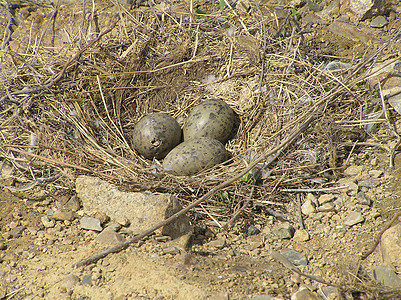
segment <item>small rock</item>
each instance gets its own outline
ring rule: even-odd
[[[86,216],[85,216],[81,218],[80,222],[80,226],[82,229],[98,231],[102,231],[101,223],[100,220],[92,217]]]
[[[111,230],[117,232],[121,229],[121,225],[117,223],[112,223],[106,227],[105,230]]]
[[[180,253],[180,251],[177,247],[171,246],[168,247],[164,249],[163,248],[163,253],[166,254],[170,254],[175,255]]]
[[[79,200],[77,196],[75,195],[70,198],[70,199],[64,206],[65,208],[70,210],[74,212],[76,212],[80,209],[81,205]]]
[[[319,300],[320,298],[314,293],[305,287],[300,287],[298,291],[294,293],[291,297],[291,300]]]
[[[295,230],[293,226],[287,222],[283,222],[285,223],[281,223],[277,228],[273,229],[273,233],[277,236],[282,239],[291,239],[294,235]]]
[[[378,16],[373,19],[372,20],[370,24],[371,27],[376,28],[381,28],[388,24],[388,22],[385,17],[381,16]]]
[[[247,229],[247,234],[248,236],[255,235],[260,233],[260,230],[255,226],[254,225],[250,225]]]
[[[357,194],[357,199],[359,204],[364,205],[371,206],[372,202],[372,201],[364,192],[360,192],[358,193]]]
[[[317,211],[320,212],[331,212],[335,211],[335,204],[330,202],[329,203],[325,203],[317,208]]]
[[[381,183],[379,179],[375,178],[369,178],[371,179],[364,180],[359,182],[358,185],[359,187],[374,188],[378,187]]]
[[[304,229],[300,230],[296,230],[294,235],[292,239],[293,241],[298,242],[304,242],[309,240],[310,238],[309,232]]]
[[[103,212],[99,211],[95,211],[97,212],[92,216],[95,218],[99,220],[100,222],[100,224],[104,224],[109,221],[110,218]]]
[[[341,186],[348,186],[347,190],[348,194],[352,195],[356,195],[359,189],[358,185],[357,185],[355,180],[350,178],[342,178],[338,181],[338,185]]]
[[[72,221],[74,218],[74,216],[71,210],[65,209],[62,209],[54,211],[52,218],[56,220],[62,221],[69,220],[67,221]]]
[[[344,171],[344,175],[352,177],[354,177],[358,175],[363,171],[363,167],[362,166],[358,166],[352,165],[354,166],[350,166],[345,170]]]
[[[7,249],[7,246],[5,242],[4,241],[0,241],[0,250],[4,250]]]
[[[376,266],[374,269],[373,274],[376,281],[381,284],[392,288],[400,288],[401,286],[401,278],[398,277],[391,268],[380,266]]]
[[[217,239],[219,240],[215,240],[208,243],[206,245],[209,247],[220,249],[223,249],[226,245],[226,240],[224,239]]]
[[[21,236],[23,232],[26,228],[26,226],[18,226],[16,227],[12,229],[11,229],[10,233],[13,238],[17,238]]]
[[[125,241],[125,238],[120,234],[109,228],[105,228],[96,238],[96,241],[100,243],[111,245],[116,245],[120,243]]]
[[[383,175],[383,171],[379,170],[371,170],[367,173],[372,177],[375,178],[379,178]]]
[[[247,238],[248,250],[251,251],[255,250],[256,249],[264,247],[264,237],[260,235],[255,235]]]
[[[310,199],[306,199],[306,201],[302,204],[301,209],[302,213],[307,216],[311,216],[312,214],[316,212],[315,205]]]
[[[261,295],[256,295],[252,296],[251,300],[276,300],[279,299],[272,296],[268,295],[260,294]]]
[[[355,225],[364,221],[364,218],[361,213],[353,211],[352,211],[345,217],[343,223],[347,226],[351,226]]]
[[[185,251],[187,252],[191,250],[193,245],[194,239],[194,237],[192,233],[183,235],[180,237],[173,240],[169,243],[170,246],[174,246],[183,251]]]
[[[335,198],[336,197],[332,194],[325,194],[321,195],[318,199],[318,203],[321,205],[325,203],[327,203],[333,201]]]
[[[123,216],[118,216],[120,217],[117,217],[115,221],[119,224],[124,227],[128,227],[130,225],[130,221],[128,220],[129,219]]]
[[[338,294],[338,290],[336,287],[332,286],[321,286],[320,290],[319,288],[319,294],[323,297],[321,298],[329,300],[333,300],[337,299]]]
[[[68,274],[65,279],[61,282],[60,288],[64,291],[71,291],[80,281],[78,276],[72,274]]]
[[[308,265],[308,259],[302,254],[292,249],[286,249],[288,250],[284,250],[281,252],[280,253],[292,263],[296,266],[303,265]]]
[[[49,228],[51,228],[55,226],[55,222],[54,220],[50,220],[48,216],[42,216],[41,219],[41,221],[44,227]]]
[[[85,275],[84,275],[82,279],[82,285],[91,286],[92,286],[92,273],[90,273]]]

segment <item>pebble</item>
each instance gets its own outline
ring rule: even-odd
[[[70,210],[74,212],[76,212],[80,209],[81,205],[79,200],[77,196],[75,195],[70,198],[70,199],[64,206],[65,208]]]
[[[292,239],[293,241],[298,242],[304,242],[309,240],[310,238],[310,236],[307,230],[303,229],[299,230],[296,230]]]
[[[383,171],[379,170],[371,170],[367,173],[372,177],[374,178],[378,178],[382,177],[383,173]]]
[[[298,291],[294,293],[291,297],[291,300],[319,300],[319,297],[314,293],[305,287],[300,287]]]
[[[336,287],[332,286],[323,286],[318,290],[320,295],[321,295],[323,299],[332,300],[338,299],[337,298],[338,294],[338,290]]]
[[[74,218],[73,212],[71,210],[65,209],[62,209],[54,211],[52,218],[56,220],[62,221],[69,220],[67,221],[72,221]]]
[[[307,216],[309,216],[316,212],[315,204],[309,199],[305,199],[307,200],[302,204],[301,209],[302,213]]]
[[[381,266],[376,266],[374,269],[373,274],[376,281],[381,284],[392,288],[400,288],[401,286],[401,278],[398,277],[392,269],[387,267]]]
[[[98,231],[102,231],[101,223],[100,220],[92,217],[86,216],[85,216],[81,218],[80,223],[80,228],[82,229]]]
[[[125,238],[120,234],[116,232],[108,227],[109,228],[104,229],[96,238],[96,240],[97,242],[109,245],[116,245],[120,243],[125,241]]]
[[[321,195],[318,199],[318,202],[320,205],[333,201],[335,198],[334,194],[325,194]]]
[[[381,28],[388,24],[388,22],[385,17],[381,16],[378,16],[376,17],[371,21],[370,26],[374,28]]]
[[[260,294],[261,295],[256,295],[252,296],[251,300],[274,300],[279,299],[269,295]]]
[[[278,224],[280,225],[274,229],[273,228],[273,233],[277,236],[282,239],[290,239],[294,236],[295,230],[293,226],[287,222],[283,222],[285,223]]]
[[[130,225],[130,221],[125,217],[123,216],[119,216],[116,218],[116,222],[122,226],[124,227],[128,227]]]
[[[341,186],[347,186],[349,187],[345,190],[350,193],[348,194],[354,195],[358,192],[359,188],[356,182],[356,180],[349,178],[342,178],[338,181],[338,185]]]
[[[219,240],[215,240],[210,242],[206,244],[208,247],[212,247],[214,248],[221,249],[225,247],[226,245],[226,240],[224,239],[217,239]]]
[[[60,286],[61,289],[65,291],[69,291],[73,289],[80,281],[78,276],[71,274],[70,274],[66,276],[66,277],[62,282]]]
[[[247,229],[247,234],[248,236],[255,235],[260,233],[260,230],[255,226],[254,225],[250,225]]]
[[[292,249],[288,249],[280,252],[283,256],[296,266],[303,265],[308,265],[308,259],[303,254],[296,251]]]
[[[48,216],[42,216],[41,219],[41,221],[44,227],[49,228],[51,228],[55,226],[55,222],[54,220],[50,220]]]
[[[351,226],[355,225],[364,221],[364,218],[361,213],[353,211],[352,211],[345,217],[343,223],[347,226]]]
[[[105,230],[111,230],[117,232],[121,229],[121,225],[117,223],[112,223],[106,227]]]
[[[0,241],[0,250],[3,250],[7,249],[7,246],[5,242],[4,241]]]
[[[372,202],[372,201],[364,192],[360,192],[358,193],[357,194],[357,199],[359,204],[364,205],[371,206]]]
[[[359,187],[374,188],[378,187],[381,183],[379,179],[375,178],[369,178],[371,179],[364,180],[359,182],[358,185]]]
[[[320,212],[331,212],[335,211],[335,204],[330,202],[329,203],[325,203],[317,208],[317,211]]]
[[[90,273],[85,275],[84,275],[82,279],[82,285],[91,286],[92,286],[92,273]]]
[[[358,166],[352,165],[354,166],[349,166],[348,168],[344,170],[344,174],[347,176],[354,177],[361,173],[363,169],[363,167],[362,166]]]
[[[168,247],[163,249],[163,254],[171,254],[173,255],[180,254],[180,250],[176,247],[172,246],[170,246]]]
[[[18,226],[16,227],[12,229],[11,229],[10,233],[13,238],[17,238],[21,236],[23,232],[26,228],[26,226]]]

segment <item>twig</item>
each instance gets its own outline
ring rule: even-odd
[[[226,224],[227,225],[223,226],[225,230],[226,229],[227,230],[233,227],[235,223],[235,222],[243,211],[245,210],[250,202],[250,199],[252,199],[254,191],[254,187],[252,187],[251,190],[249,197],[249,199],[244,203],[242,207],[235,212],[231,218]]]
[[[281,254],[275,250],[271,250],[271,253],[270,253],[273,258],[274,259],[279,262],[285,267],[298,274],[302,276],[318,282],[327,285],[337,287],[337,285],[328,282],[318,277],[301,272],[297,267]]]
[[[395,152],[400,144],[401,142],[401,138],[399,134],[398,134],[394,125],[390,122],[387,108],[383,95],[380,80],[379,82],[379,89],[382,106],[384,116],[386,120],[387,124],[389,128],[393,134],[397,139],[397,141],[390,151],[389,164],[389,168],[394,168],[394,160]]]
[[[385,231],[389,229],[401,215],[401,212],[396,213],[394,216],[391,220],[380,232],[377,237],[374,244],[371,249],[366,252],[366,253],[362,255],[361,260],[364,260],[373,253],[377,246],[380,242],[380,240]]]
[[[344,189],[350,187],[347,185],[343,185],[345,186],[333,187],[329,188],[313,189],[280,189],[281,192],[298,192],[302,193],[307,192],[326,192],[333,191],[341,189]]]
[[[284,141],[280,145],[273,149],[264,153],[265,154],[257,159],[241,172],[213,188],[199,199],[193,202],[185,208],[176,213],[165,220],[122,243],[107,249],[106,250],[81,261],[75,264],[74,267],[81,267],[95,262],[105,257],[110,254],[119,252],[125,249],[133,243],[149,235],[158,229],[170,223],[194,208],[212,196],[218,191],[226,187],[241,178],[251,170],[259,163],[268,157],[291,145],[299,135],[308,128],[312,121],[316,119],[316,114],[312,113],[307,120]]]
[[[58,174],[47,178],[44,177],[38,178],[35,180],[23,186],[19,187],[7,186],[3,186],[5,187],[9,190],[15,192],[23,192],[31,189],[40,184],[45,183],[51,182],[56,180],[62,176],[62,172]]]

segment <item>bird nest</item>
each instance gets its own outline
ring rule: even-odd
[[[374,59],[379,60],[384,54],[381,50],[345,60],[348,67],[329,70],[327,63],[335,59],[336,45],[329,42],[320,43],[318,32],[300,22],[299,14],[284,7],[259,6],[249,0],[237,6],[204,4],[201,8],[192,7],[186,2],[127,7],[114,3],[79,4],[74,14],[67,12],[65,6],[53,6],[44,1],[35,4],[27,3],[44,14],[41,20],[31,20],[29,14],[20,22],[34,26],[30,35],[14,32],[10,39],[7,34],[13,30],[13,15],[9,14],[9,24],[5,26],[2,55],[0,114],[0,161],[4,185],[15,191],[25,191],[37,185],[55,191],[73,191],[75,177],[84,174],[96,176],[130,190],[174,193],[185,205],[216,187],[223,187],[201,207],[195,210],[194,218],[202,218],[205,214],[219,221],[227,221],[247,201],[248,207],[267,213],[281,212],[291,190],[333,188],[351,150],[357,152],[366,135],[364,125],[354,122],[352,127],[342,127],[339,121],[357,121],[362,119],[364,111],[377,100],[370,100],[371,92],[365,84],[366,72]],[[191,108],[203,99],[218,98],[227,102],[239,116],[236,133],[226,145],[231,154],[231,160],[190,177],[169,175],[163,172],[158,161],[144,160],[131,147],[131,133],[134,125],[142,116],[154,112],[165,112],[175,117],[181,126]],[[12,8],[22,11],[25,6]]]

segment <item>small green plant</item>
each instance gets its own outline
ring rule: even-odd
[[[232,201],[230,197],[228,192],[226,191],[221,191],[221,190],[217,192],[218,195],[221,201],[228,204],[231,204]]]
[[[225,0],[220,0],[219,4],[219,8],[221,11],[225,9],[228,5],[227,5]],[[236,8],[236,3],[229,3],[229,4],[233,10],[234,9]]]

